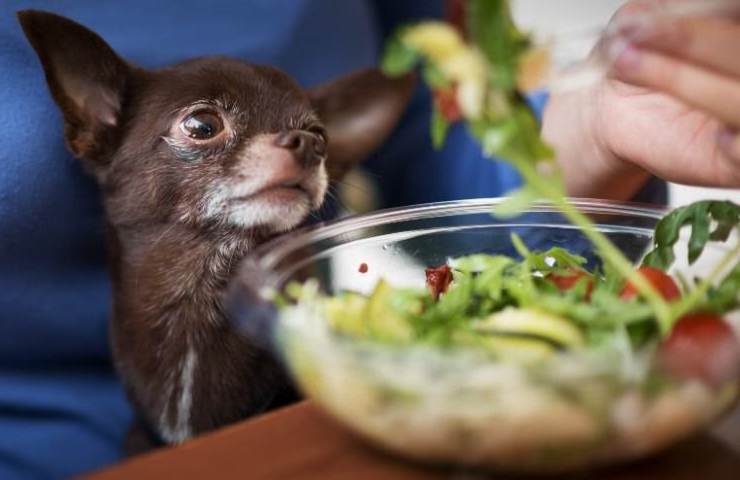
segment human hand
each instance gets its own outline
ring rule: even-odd
[[[629,199],[652,174],[677,183],[723,187],[740,186],[740,75],[740,21],[733,15],[665,19],[646,22],[651,9],[676,3],[676,0],[641,0],[628,3],[614,18],[623,26],[621,38],[629,43],[620,52],[608,77],[599,83],[580,91],[554,96],[545,114],[544,135],[557,149],[570,195]],[[630,17],[641,20],[630,25]]]

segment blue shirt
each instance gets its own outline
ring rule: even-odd
[[[307,87],[359,68],[376,64],[383,37],[399,24],[412,19],[441,16],[443,1],[349,0],[230,0],[154,2],[150,0],[107,1],[101,0],[5,0],[0,3],[0,235],[0,479],[62,477],[100,467],[122,458],[121,444],[133,415],[111,367],[108,339],[110,288],[104,265],[102,215],[97,188],[63,146],[61,114],[50,98],[38,60],[26,40],[15,18],[15,11],[28,8],[49,10],[77,20],[102,35],[121,56],[144,67],[158,67],[199,55],[218,54],[279,66]],[[378,178],[385,206],[453,199],[501,195],[518,184],[518,177],[508,165],[483,159],[479,149],[462,128],[454,128],[445,149],[435,153],[428,140],[429,108],[428,93],[420,89],[396,133],[367,166]],[[646,190],[658,199],[662,190],[653,188]]]

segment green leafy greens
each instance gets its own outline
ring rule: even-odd
[[[614,279],[614,275],[583,271],[586,259],[557,247],[541,252],[530,252],[516,236],[513,240],[523,258],[519,260],[505,256],[477,254],[458,258],[449,262],[455,277],[448,291],[437,300],[427,289],[398,289],[381,280],[369,296],[348,292],[321,300],[324,315],[334,330],[340,334],[393,344],[427,344],[445,348],[463,347],[480,349],[496,356],[524,355],[525,360],[535,360],[559,350],[589,346],[595,348],[611,344],[625,330],[629,348],[636,348],[654,339],[658,330],[651,307],[640,300],[624,301],[619,295],[624,283]],[[575,271],[582,272],[583,278],[571,288],[562,291],[550,279],[550,275],[569,275]]]
[[[691,265],[697,260],[710,240],[724,242],[728,239],[733,230],[738,228],[740,224],[740,206],[728,201],[700,201],[688,206],[677,208],[663,218],[656,227],[654,239],[655,248],[643,259],[643,264],[664,270],[668,270],[675,260],[674,247],[679,239],[681,228],[691,226],[691,235],[688,246],[688,261]],[[716,227],[710,232],[712,219],[716,222]]]

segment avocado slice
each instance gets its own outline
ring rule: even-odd
[[[585,340],[582,332],[575,324],[564,318],[532,309],[507,308],[473,324],[473,331],[483,334],[500,334],[509,336],[516,335],[537,338],[565,349],[577,348],[584,345]]]

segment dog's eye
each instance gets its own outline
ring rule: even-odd
[[[192,113],[185,118],[181,124],[181,128],[188,137],[199,140],[206,140],[214,137],[223,130],[223,123],[220,117],[214,112],[207,110],[201,110]]]

